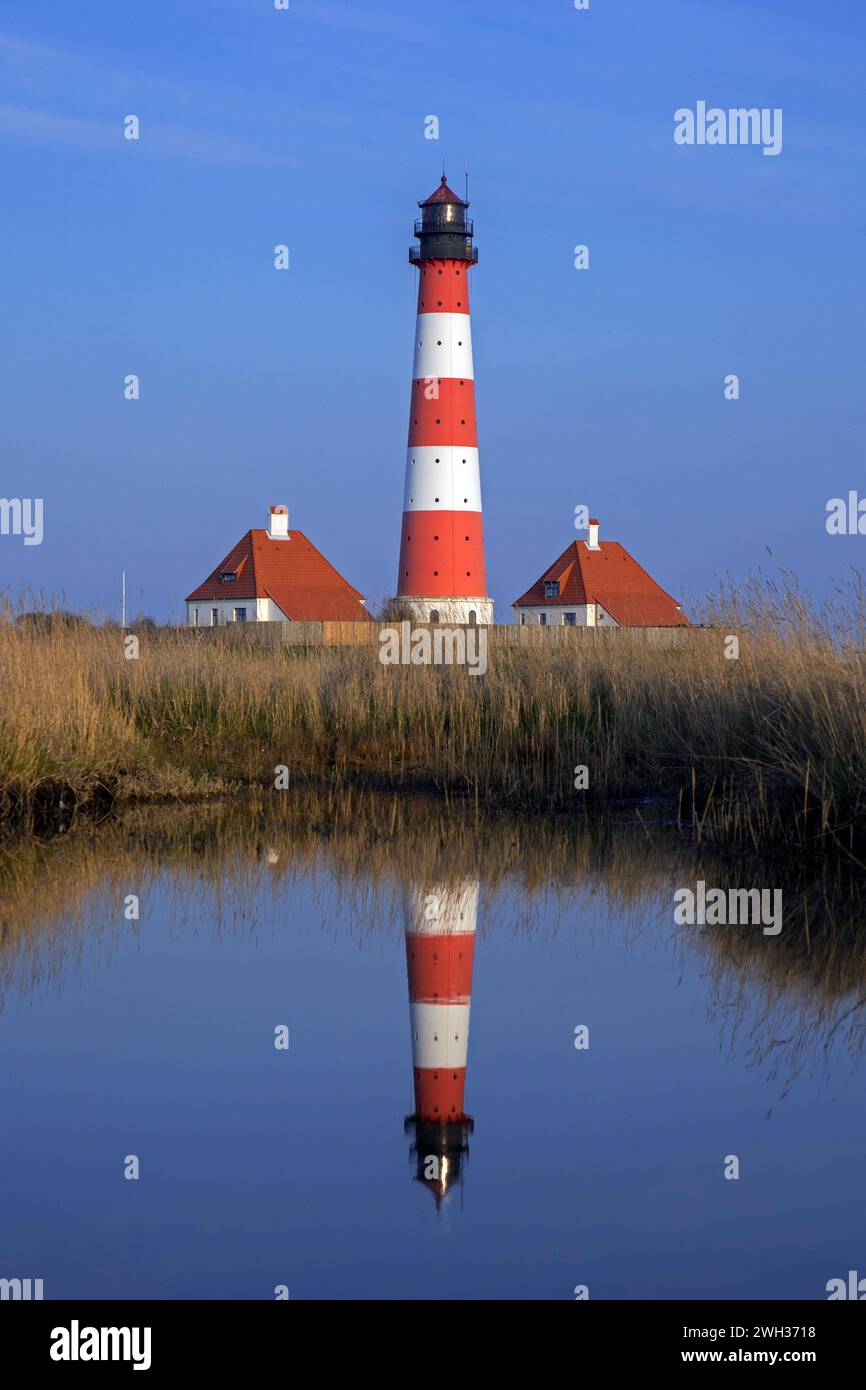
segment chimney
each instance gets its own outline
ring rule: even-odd
[[[281,504],[269,507],[269,521],[268,534],[271,539],[288,539],[288,529],[289,515],[287,506]]]
[[[599,542],[599,520],[591,518],[588,523],[588,535],[586,544],[588,549],[595,550],[600,549]]]

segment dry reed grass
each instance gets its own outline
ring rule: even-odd
[[[866,823],[866,609],[858,578],[825,611],[814,611],[790,581],[780,588],[759,581],[741,591],[723,590],[702,612],[719,637],[664,649],[617,639],[541,650],[491,646],[487,675],[474,677],[461,667],[383,666],[376,649],[273,649],[197,642],[194,635],[165,628],[141,635],[139,660],[126,660],[117,629],[84,627],[31,630],[11,621],[0,623],[0,796],[6,816],[28,813],[46,787],[85,802],[100,786],[116,797],[209,795],[237,784],[272,785],[275,765],[286,763],[293,777],[403,789],[434,789],[503,805],[571,811],[612,799],[664,796],[696,834],[748,845],[837,846],[860,858]],[[723,639],[728,630],[742,634],[739,659],[726,660]],[[589,768],[589,793],[574,791],[574,768]]]

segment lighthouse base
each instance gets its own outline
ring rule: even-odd
[[[487,626],[493,623],[493,601],[487,597],[455,596],[432,597],[399,595],[391,601],[395,616],[418,624],[465,625]]]

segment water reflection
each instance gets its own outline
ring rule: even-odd
[[[623,811],[620,821],[489,817],[472,805],[298,792],[267,801],[181,808],[131,808],[97,829],[81,823],[56,843],[11,845],[0,857],[0,1104],[4,1118],[0,1223],[9,1261],[49,1281],[50,1297],[260,1297],[263,1283],[286,1282],[296,1297],[424,1297],[445,1286],[454,1297],[567,1297],[579,1281],[606,1297],[819,1297],[827,1279],[858,1264],[850,1218],[861,1189],[866,972],[863,875],[856,864],[733,860]],[[777,938],[747,929],[675,927],[673,890],[701,879],[718,887],[782,888],[785,926]],[[113,1180],[115,1156],[142,1151],[144,1180],[133,1198]],[[733,1151],[744,1159],[741,1185],[723,1183],[720,1158]],[[290,1026],[291,1051],[274,1053],[273,1026]],[[591,1024],[590,1051],[573,1049],[573,1028]],[[140,897],[140,921],[123,913],[129,893]],[[45,1154],[64,1157],[46,1185]]]
[[[475,936],[478,907],[478,883],[473,881],[435,883],[408,893],[405,901],[407,970],[408,974],[415,1111],[405,1122],[405,1130],[415,1138],[410,1151],[416,1162],[415,1178],[433,1193],[438,1209],[449,1190],[461,1183],[473,1121],[464,1109]]]
[[[866,875],[856,862],[731,858],[706,843],[696,849],[664,823],[652,824],[644,807],[640,820],[540,819],[479,817],[476,807],[430,801],[305,791],[266,802],[132,808],[95,828],[83,823],[57,841],[15,843],[0,852],[0,1002],[14,990],[25,993],[80,963],[83,950],[110,952],[118,938],[140,927],[124,918],[124,901],[132,885],[164,884],[172,896],[176,924],[209,922],[217,934],[248,924],[259,865],[265,869],[276,900],[302,883],[335,878],[361,933],[367,935],[402,917],[407,941],[433,935],[425,901],[440,899],[442,942],[461,935],[453,925],[462,921],[473,940],[480,892],[497,901],[497,928],[522,933],[575,931],[574,908],[591,904],[628,945],[648,935],[673,940],[684,964],[700,956],[700,969],[712,985],[708,1011],[732,1045],[742,1045],[752,1061],[770,1061],[776,1074],[788,1063],[794,1072],[840,1046],[857,1062],[863,1051],[866,974]],[[701,879],[722,887],[783,888],[785,929],[776,938],[750,928],[672,928],[673,888]],[[460,998],[449,1004],[436,981],[442,1008],[462,1009]],[[416,1116],[426,1117],[428,1107],[416,1095]],[[471,963],[465,989],[468,1027]],[[450,969],[450,946],[438,962]]]

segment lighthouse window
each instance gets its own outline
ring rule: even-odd
[[[439,573],[438,570],[434,570],[434,576],[438,576]]]
[[[469,541],[469,537],[467,534],[464,539],[467,541]]]
[[[438,503],[440,499],[437,497],[433,500],[437,503]]]
[[[439,536],[435,534],[434,538],[435,542],[439,540]]]
[[[442,340],[437,340],[437,345],[440,346],[442,345]]]

